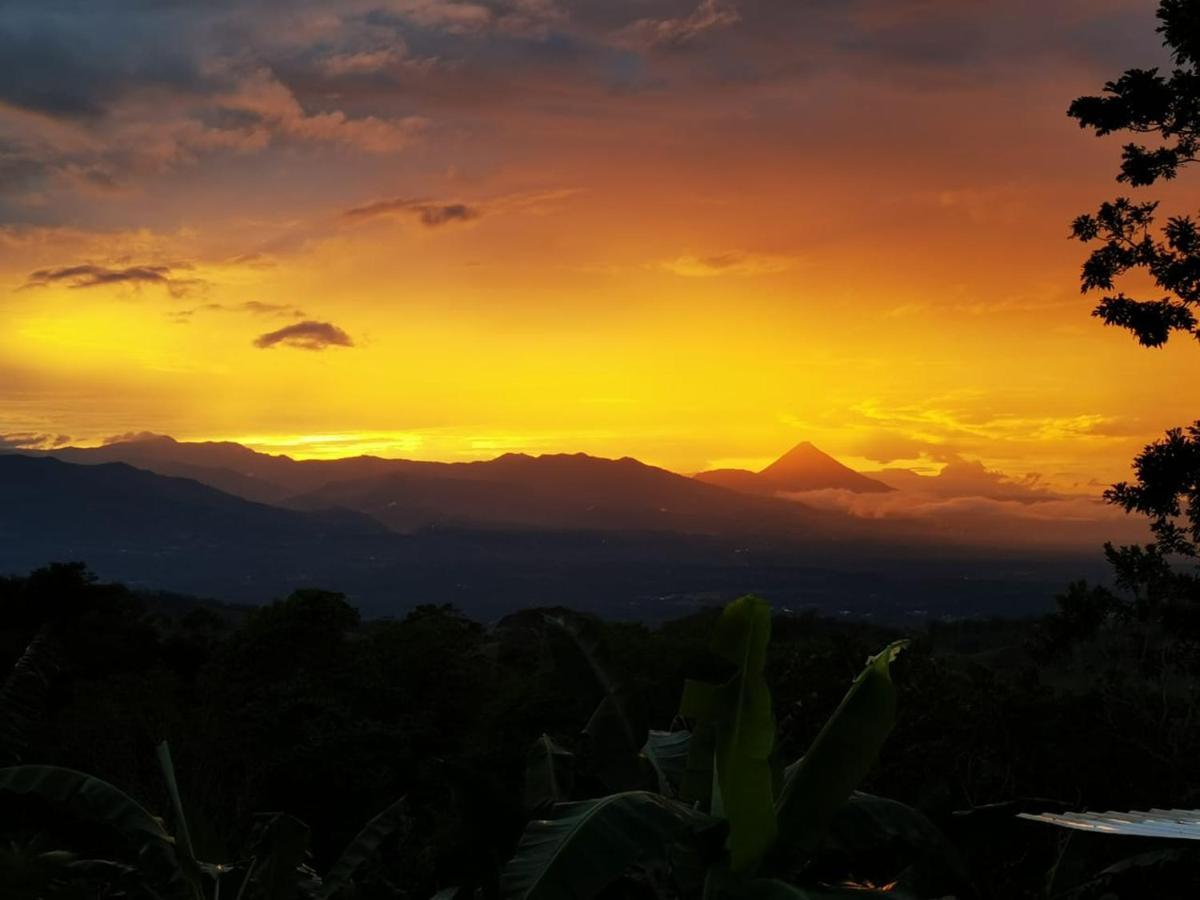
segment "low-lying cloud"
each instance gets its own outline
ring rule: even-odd
[[[345,331],[329,322],[306,320],[258,336],[253,343],[257,348],[266,349],[283,346],[313,351],[319,351],[331,347],[352,347],[355,343]]]
[[[58,434],[35,432],[0,433],[0,453],[24,450],[46,450],[64,446],[70,443],[70,436],[63,434]]]
[[[1050,487],[1035,473],[1017,478],[985,466],[982,462],[951,455],[939,473],[929,475],[899,468],[862,472],[869,477],[883,482],[895,489],[886,493],[861,493],[838,488],[778,493],[776,497],[873,522],[891,522],[887,530],[898,529],[913,536],[934,537],[955,544],[1031,550],[1045,549],[1096,552],[1107,540],[1119,544],[1142,543],[1151,538],[1145,520],[1103,501],[1100,485],[1093,491],[1067,493]]]

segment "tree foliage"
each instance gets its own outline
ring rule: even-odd
[[[1158,204],[1121,197],[1101,205],[1096,213],[1078,216],[1071,227],[1074,237],[1086,243],[1099,242],[1082,267],[1081,287],[1084,292],[1106,291],[1093,313],[1107,324],[1129,329],[1144,346],[1162,346],[1175,331],[1198,337],[1196,311],[1200,304],[1200,233],[1193,217],[1171,216],[1159,233],[1153,230]],[[1102,95],[1076,98],[1067,113],[1099,137],[1123,131],[1148,136],[1156,141],[1153,145],[1137,141],[1125,144],[1118,180],[1136,188],[1175,178],[1182,168],[1200,158],[1200,52],[1198,44],[1200,5],[1194,0],[1163,0],[1158,10],[1159,30],[1171,51],[1174,67],[1168,76],[1155,69],[1132,69],[1106,84]],[[1166,297],[1137,299],[1115,290],[1117,280],[1133,271],[1145,272]]]
[[[1101,204],[1096,213],[1079,216],[1072,225],[1073,237],[1096,246],[1082,265],[1082,292],[1104,292],[1093,313],[1106,323],[1130,330],[1144,347],[1162,347],[1175,332],[1200,338],[1200,224],[1189,215],[1172,215],[1160,229],[1154,227],[1159,203],[1121,197]],[[1196,0],[1162,0],[1157,11],[1160,32],[1174,64],[1169,75],[1154,69],[1132,69],[1105,85],[1104,95],[1076,98],[1067,113],[1099,136],[1128,131],[1154,142],[1136,141],[1125,144],[1118,180],[1138,188],[1174,179],[1184,167],[1200,159],[1200,2]],[[1136,481],[1117,483],[1104,493],[1107,501],[1147,517],[1155,540],[1145,547],[1105,547],[1119,586],[1133,594],[1138,613],[1177,609],[1200,602],[1200,581],[1194,573],[1173,570],[1170,559],[1200,556],[1200,424],[1176,429],[1145,448],[1134,461]],[[1164,296],[1135,298],[1116,288],[1119,280],[1133,272],[1148,277]]]

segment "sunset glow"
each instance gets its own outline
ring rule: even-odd
[[[0,90],[0,315],[0,429],[14,446],[93,445],[119,434],[152,430],[186,440],[229,440],[302,458],[364,454],[458,461],[513,451],[628,455],[679,471],[763,464],[799,440],[811,440],[858,470],[903,465],[931,471],[957,456],[1085,492],[1125,475],[1131,454],[1165,428],[1193,419],[1200,354],[1181,340],[1153,353],[1093,319],[1077,287],[1082,247],[1067,240],[1070,219],[1111,195],[1120,139],[1095,141],[1063,114],[1068,102],[1129,66],[1161,63],[1151,1],[973,3],[583,2],[399,0],[144,9],[135,3],[57,21],[54,0],[14,14],[0,31],[0,50],[47,55],[76,40],[70,71],[48,88],[13,79]],[[1155,192],[1170,204],[1195,206],[1195,195]]]

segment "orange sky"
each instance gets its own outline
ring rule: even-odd
[[[1181,342],[1153,352],[1095,321],[1075,285],[1083,248],[1066,240],[1071,217],[1114,195],[1120,140],[1093,140],[1063,115],[1068,102],[1129,66],[1161,63],[1151,1],[967,2],[944,0],[686,0],[531,0],[212,4],[147,11],[134,0],[105,4],[105,16],[65,0],[27,0],[0,27],[0,228],[0,431],[9,443],[92,442],[130,431],[166,432],[182,439],[227,438],[300,456],[360,453],[447,459],[565,450],[631,456],[679,470],[762,463],[804,438],[858,467],[937,465],[958,456],[1085,490],[1123,476],[1132,453],[1165,428],[1195,419],[1200,351]],[[1196,206],[1186,176],[1166,205]]]

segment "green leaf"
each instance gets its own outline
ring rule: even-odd
[[[669,732],[651,730],[642,749],[642,756],[652,768],[658,780],[659,792],[665,796],[672,797],[678,794],[681,784],[686,774],[691,745],[692,733],[686,730]]]
[[[712,650],[735,667],[734,675],[725,684],[704,689],[695,682],[686,683],[680,714],[696,719],[698,732],[711,726],[715,728],[715,765],[721,808],[730,825],[728,843],[731,872],[745,872],[754,866],[774,843],[776,832],[771,756],[775,738],[775,721],[764,673],[771,623],[769,604],[757,597],[745,596],[728,605],[718,620],[712,641]],[[688,764],[687,796],[699,793],[705,747],[702,738]],[[716,802],[710,799],[710,808],[716,813]]]
[[[186,817],[184,811],[168,743],[163,740],[156,749],[157,757],[166,782],[171,803],[176,831],[176,850],[181,867],[191,886],[194,897],[198,900],[203,900],[200,867],[195,857]]]
[[[174,841],[160,821],[122,791],[105,781],[74,770],[52,766],[26,765],[0,769],[0,793],[37,799],[65,818],[113,832],[135,851],[146,875],[165,897],[190,896],[175,852]]]
[[[787,846],[810,851],[816,848],[835,814],[874,765],[883,744],[894,726],[896,710],[896,693],[889,666],[908,642],[898,641],[870,659],[803,758],[789,768],[777,806],[781,843]]]
[[[527,811],[531,813],[555,803],[568,801],[574,786],[574,754],[562,747],[546,734],[542,734],[530,748],[527,757],[524,788],[524,804]]]
[[[353,886],[353,880],[359,869],[373,857],[381,844],[408,821],[405,815],[406,798],[401,798],[371,819],[345,848],[324,879],[318,897],[322,900],[329,900],[342,891]]]
[[[632,791],[593,800],[557,805],[551,818],[530,821],[515,854],[501,875],[501,894],[509,900],[557,900],[564,897],[582,900],[592,897],[638,862],[648,858],[664,859],[670,845],[721,823],[692,807],[646,791]]]

